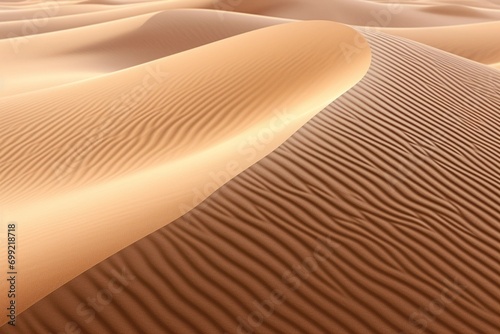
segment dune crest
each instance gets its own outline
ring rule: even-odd
[[[385,33],[402,37],[416,41],[445,51],[462,57],[495,67],[495,64],[500,62],[500,43],[498,42],[500,33],[500,21],[482,23],[442,27],[412,28],[393,28],[381,29]]]
[[[70,279],[126,246],[177,218],[198,204],[223,184],[276,148],[314,115],[360,80],[370,65],[370,48],[366,48],[347,59],[339,45],[363,38],[357,31],[344,25],[331,22],[314,21],[284,24],[250,32],[157,60],[79,82],[7,97],[0,100],[2,106],[1,143],[0,198],[5,220],[18,222],[22,229],[19,254],[23,259],[23,275],[19,277],[19,284],[25,287],[18,300],[20,312]],[[81,254],[77,262],[69,261],[76,254]]]

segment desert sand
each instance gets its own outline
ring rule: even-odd
[[[500,326],[499,246],[500,228],[500,81],[499,4],[494,1],[332,1],[324,0],[220,1],[109,1],[3,3],[0,9],[0,49],[3,55],[0,97],[0,217],[3,224],[15,220],[19,227],[19,286],[16,328],[2,322],[1,333],[495,333]],[[53,13],[45,22],[30,28],[39,12]],[[1,294],[2,305],[8,305],[6,294]]]
[[[0,100],[3,107],[1,191],[0,195],[5,221],[19,221],[23,237],[19,239],[19,257],[23,259],[23,273],[18,283],[26,287],[18,299],[20,311],[67,281],[126,246],[172,221],[195,206],[223,184],[277,147],[314,115],[362,78],[370,65],[370,49],[366,48],[347,61],[340,49],[330,47],[362,37],[353,29],[341,24],[323,21],[290,23],[253,31],[213,43],[211,33],[199,37],[198,46],[205,40],[210,44],[166,57],[154,54],[136,59],[130,54],[117,69],[85,79],[72,78],[70,83],[53,82],[54,72],[43,72],[44,67],[57,63],[61,72],[84,68],[86,63],[98,62],[96,56],[63,66],[65,59],[75,54],[70,50],[64,53],[56,47],[48,50],[48,54],[32,56],[33,71],[26,74],[27,81],[39,75],[38,84],[53,87],[43,88],[26,85],[13,79],[12,84],[26,90]],[[122,48],[118,40],[115,49],[107,50],[100,40],[90,47],[111,53],[97,66],[107,66]],[[161,15],[152,17],[150,31],[158,31],[154,25],[162,19]],[[42,36],[56,40],[66,34],[51,33]],[[70,260],[78,253],[78,261]],[[190,12],[185,19],[193,18]]]
[[[413,40],[474,61],[498,68],[500,61],[500,44],[499,40],[500,32],[500,21],[463,25],[457,25],[441,27],[421,28],[386,28],[382,30],[383,32]]]
[[[449,0],[445,1],[426,0],[416,1],[382,1],[342,0],[280,0],[268,1],[264,0],[248,1],[229,1],[226,6],[219,6],[234,11],[263,15],[303,20],[316,19],[331,20],[361,27],[368,27],[372,31],[385,33],[403,37],[485,64],[498,68],[500,61],[500,44],[499,40],[500,28],[500,3],[496,1],[466,1]]]

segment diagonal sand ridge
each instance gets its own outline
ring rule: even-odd
[[[196,205],[225,182],[273,150],[314,115],[360,80],[370,65],[370,51],[368,47],[347,62],[339,47],[340,43],[350,43],[360,35],[351,28],[337,23],[317,21],[292,23],[258,30],[102,76],[79,82],[0,99],[2,107],[0,197],[5,220],[18,222],[22,229],[18,254],[23,260],[23,274],[18,280],[25,288],[18,300],[21,311],[65,282],[124,247],[173,220]],[[72,254],[80,254],[78,261],[71,260]],[[37,285],[29,284],[36,279]]]

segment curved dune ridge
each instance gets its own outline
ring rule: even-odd
[[[18,3],[10,4],[4,4],[7,8],[0,11],[0,39],[10,39],[10,43],[14,46],[16,50],[20,50],[30,42],[31,37],[38,34],[71,29],[126,18],[137,16],[143,14],[152,13],[169,9],[182,8],[212,8],[213,0],[182,0],[154,1],[138,2],[124,6],[109,6],[113,3],[104,3],[105,7],[100,6],[100,10],[90,4],[84,4],[66,3],[60,0],[49,0],[34,3],[30,6],[24,6],[20,8]],[[75,10],[79,7],[79,11]],[[95,3],[99,5],[102,3]]]
[[[24,292],[18,298],[18,311],[23,310],[67,281],[128,245],[161,227],[190,210],[224,183],[276,148],[314,115],[360,80],[369,68],[371,51],[368,47],[349,59],[345,58],[339,45],[364,39],[357,31],[344,25],[325,21],[312,21],[285,24],[253,31],[212,43],[214,37],[228,37],[224,32],[217,34],[206,31],[194,45],[209,44],[183,52],[78,82],[11,96],[0,99],[2,122],[0,126],[1,140],[0,200],[4,221],[17,221],[22,227],[18,255],[22,260],[23,269],[18,281]],[[101,51],[120,56],[116,49],[106,50]],[[79,253],[77,262],[72,258]]]
[[[374,1],[352,0],[276,0],[272,1],[262,0],[248,1],[237,0],[233,1],[219,1],[221,8],[232,11],[294,19],[317,19],[332,20],[353,25],[370,27],[372,31],[379,31],[417,41],[431,46],[499,69],[500,59],[500,47],[498,42],[500,13],[500,3],[486,0],[455,1],[422,0],[418,1],[408,0],[399,1],[387,0]]]
[[[500,325],[498,306],[500,302],[499,266],[500,130],[500,75],[493,69],[401,38],[363,31],[372,49],[372,65],[361,82],[327,107],[274,151],[223,186],[200,205],[179,219],[110,257],[49,295],[20,315],[17,327],[3,326],[4,333],[52,333],[72,330],[90,333],[406,333],[496,333]]]
[[[226,17],[222,24],[219,16],[214,11],[195,9],[180,9],[142,15],[77,28],[32,36],[27,44],[19,46],[19,50],[10,46],[11,40],[0,40],[0,47],[6,50],[2,56],[4,61],[0,66],[5,84],[0,92],[0,96],[9,96],[69,84],[122,70],[220,40],[253,30],[281,23],[292,22],[288,20],[263,17],[259,18],[245,14],[236,14]],[[47,67],[54,69],[47,73]]]

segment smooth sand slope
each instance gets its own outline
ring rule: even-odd
[[[3,326],[4,333],[41,333],[80,329],[85,333],[381,333],[495,334],[500,326],[498,314],[500,299],[498,254],[500,250],[500,171],[498,158],[500,154],[500,75],[493,69],[401,38],[367,33],[373,56],[369,72],[360,83],[326,108],[276,150],[229,182],[188,214],[112,256],[40,301],[21,315],[16,328]]]
[[[313,116],[362,78],[371,63],[369,47],[347,60],[338,45],[364,39],[354,29],[332,22],[313,21],[285,24],[254,31],[153,61],[74,83],[1,98],[0,203],[4,221],[17,221],[20,227],[18,258],[22,258],[22,272],[18,283],[22,290],[17,299],[20,312],[67,281],[126,246],[172,221],[198,204],[224,183],[272,151]],[[119,43],[109,50],[103,46],[100,51],[121,58]],[[206,30],[206,43],[212,42],[211,32]],[[112,58],[102,56],[103,65]],[[66,35],[52,34],[53,39]]]
[[[413,40],[484,64],[494,66],[500,62],[500,21],[483,23],[442,27],[414,28],[391,28],[383,29],[382,32]]]
[[[12,46],[10,40],[0,40],[0,48],[5,51],[2,55],[3,61],[0,65],[4,85],[0,91],[0,96],[9,96],[71,83],[122,70],[177,53],[263,27],[289,22],[290,20],[261,17],[244,14],[234,14],[221,21],[219,14],[213,11],[194,9],[179,9],[150,14],[141,15],[109,22],[32,36],[19,50]]]
[[[78,6],[73,2],[57,1],[40,1],[30,6],[21,6],[17,3],[11,4],[4,4],[4,8],[0,8],[0,39],[10,39],[11,44],[18,50],[22,50],[23,46],[27,44],[34,35],[50,32],[64,30],[126,18],[169,9],[182,8],[213,8],[213,0],[175,0],[139,2],[120,6],[101,6],[97,8],[91,4],[79,4]]]
[[[376,32],[380,31],[409,39],[485,64],[498,68],[500,63],[500,45],[498,37],[500,33],[500,3],[486,0],[478,1],[441,1],[437,0],[403,1],[318,0],[280,0],[268,1],[264,0],[248,1],[220,1],[217,7],[226,10],[293,19],[319,19],[332,20],[353,25],[369,27]]]
[[[233,11],[286,18],[306,20],[315,19],[331,20],[354,25],[377,27],[423,27],[444,26],[475,23],[500,20],[500,5],[490,1],[484,0],[474,1],[474,5],[460,4],[454,1],[447,2],[428,0],[420,1],[404,0],[379,2],[370,0],[279,0],[256,0],[250,1],[238,0],[226,1],[222,0],[217,2],[221,8],[227,11]]]
[[[286,22],[290,20],[251,15],[196,9],[171,10],[140,15],[143,8],[152,8],[153,4],[147,2],[129,6],[105,6],[105,13],[123,13],[124,19],[112,19],[108,16],[103,16],[104,22],[86,25],[75,24],[83,20],[80,16],[65,16],[65,24],[79,27],[48,33],[40,33],[24,38],[0,40],[3,60],[0,64],[0,70],[2,77],[0,96],[7,96],[79,81],[120,70],[154,60],[208,43],[262,27]],[[393,17],[398,17],[405,12],[403,8],[391,7],[386,4],[375,11],[361,10],[373,16],[375,24],[373,30],[391,34],[414,40],[469,59],[495,67],[500,63],[499,22],[493,22],[435,27],[405,28],[385,28],[391,25]],[[59,6],[61,12],[69,6]],[[87,6],[81,6],[85,10]]]

